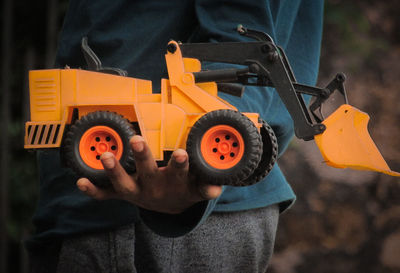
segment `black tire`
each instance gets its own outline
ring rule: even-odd
[[[210,112],[201,117],[193,126],[188,136],[186,148],[189,156],[190,168],[190,172],[197,176],[204,182],[216,185],[244,186],[242,182],[251,175],[258,165],[261,158],[262,150],[262,141],[259,133],[252,121],[242,114],[236,111],[224,109]],[[220,168],[210,165],[201,149],[201,145],[203,138],[212,128],[216,128],[221,125],[227,125],[227,128],[233,128],[239,135],[242,139],[243,147],[242,156],[238,157],[238,162],[228,168]],[[222,165],[225,159],[221,159]],[[233,144],[231,147],[235,147]]]
[[[66,133],[62,148],[62,157],[67,166],[74,170],[79,176],[88,178],[91,182],[100,187],[106,187],[111,185],[109,180],[104,170],[91,167],[84,160],[81,155],[80,144],[85,133],[92,128],[96,129],[96,126],[102,126],[107,130],[111,129],[115,131],[121,140],[122,147],[110,147],[114,149],[120,149],[122,153],[120,160],[121,164],[128,173],[133,173],[135,170],[135,164],[132,150],[131,149],[129,143],[130,138],[135,134],[132,124],[127,120],[118,114],[106,111],[97,111],[88,114],[75,122]]]
[[[260,133],[262,138],[263,146],[263,151],[261,159],[257,167],[253,173],[246,179],[242,182],[246,185],[251,185],[256,183],[260,181],[267,176],[272,169],[277,160],[278,152],[278,148],[277,139],[273,130],[267,122],[261,119],[259,120],[262,124],[262,127],[260,129]]]

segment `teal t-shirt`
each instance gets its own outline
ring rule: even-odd
[[[235,29],[238,24],[268,33],[286,52],[298,82],[305,84],[315,84],[318,69],[322,28],[323,0],[277,0],[273,1],[247,0],[222,1],[218,0],[182,1],[177,0],[141,1],[114,0],[107,1],[71,0],[60,38],[55,67],[86,67],[80,48],[81,37],[87,36],[91,47],[100,58],[104,66],[121,68],[128,71],[130,77],[153,80],[154,91],[160,90],[160,79],[167,76],[164,56],[167,44],[170,39],[185,42],[205,42],[248,41],[248,38],[238,35]],[[33,221],[37,229],[36,233],[28,242],[28,246],[34,247],[70,235],[111,229],[143,219],[155,232],[167,236],[178,236],[190,231],[203,221],[213,211],[234,211],[251,209],[279,203],[283,211],[296,197],[279,168],[279,160],[271,172],[263,181],[249,187],[225,187],[222,195],[218,199],[197,204],[180,215],[168,215],[140,209],[124,201],[115,200],[97,201],[86,196],[78,190],[75,184],[78,178],[73,172],[61,165],[58,150],[46,150],[38,153],[40,177],[40,198]],[[273,88],[247,87],[242,98],[233,97],[226,94],[219,94],[243,112],[258,112],[272,127],[278,139],[279,153],[282,154],[293,136],[293,122],[277,93]]]

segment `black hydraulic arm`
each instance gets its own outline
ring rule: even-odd
[[[245,85],[270,86],[275,88],[291,116],[294,122],[295,131],[296,137],[306,140],[311,140],[314,136],[323,132],[327,128],[321,123],[323,120],[321,109],[322,103],[336,90],[342,93],[347,104],[347,99],[343,83],[345,78],[343,74],[339,74],[324,88],[309,86],[297,83],[287,58],[282,48],[275,45],[271,37],[265,33],[247,29],[240,25],[237,30],[241,34],[257,40],[253,42],[234,42],[181,44],[180,47],[183,57],[187,57],[196,58],[202,61],[225,63],[241,65],[245,68],[235,69],[226,69],[196,72],[194,75],[196,82],[216,81],[225,89],[233,88],[238,90],[237,83]],[[301,94],[307,94],[316,97],[315,102],[310,106],[310,112],[303,98]],[[314,121],[310,116],[311,111]],[[236,88],[233,84],[236,83]]]

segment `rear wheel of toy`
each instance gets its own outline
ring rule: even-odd
[[[217,185],[223,185],[244,186],[243,181],[250,176],[259,163],[261,157],[262,145],[260,134],[252,121],[242,114],[236,111],[224,109],[210,112],[201,117],[194,125],[191,130],[188,137],[186,148],[189,155],[190,171],[200,179],[205,182]]]
[[[278,147],[277,140],[275,134],[273,130],[267,122],[261,119],[258,120],[262,123],[262,127],[260,128],[260,132],[262,139],[263,147],[263,151],[261,159],[257,167],[253,173],[242,183],[247,184],[252,184],[256,183],[260,181],[267,176],[272,169],[277,159],[278,153]]]
[[[132,151],[129,145],[129,140],[135,133],[131,124],[125,119],[116,113],[103,111],[98,111],[87,114],[73,124],[67,133],[63,145],[63,158],[67,165],[70,167],[79,175],[87,178],[96,185],[104,187],[111,184],[110,183],[101,163],[100,158],[103,153],[108,152],[112,153],[125,169],[127,172],[131,173],[135,171],[135,165]]]

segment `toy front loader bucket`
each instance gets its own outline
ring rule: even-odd
[[[345,103],[321,123],[326,124],[326,130],[321,134],[315,136],[315,141],[328,165],[339,168],[350,168],[360,170],[368,170],[380,172],[393,176],[400,177],[400,173],[391,170],[368,133],[367,125],[370,117],[365,113]]]

